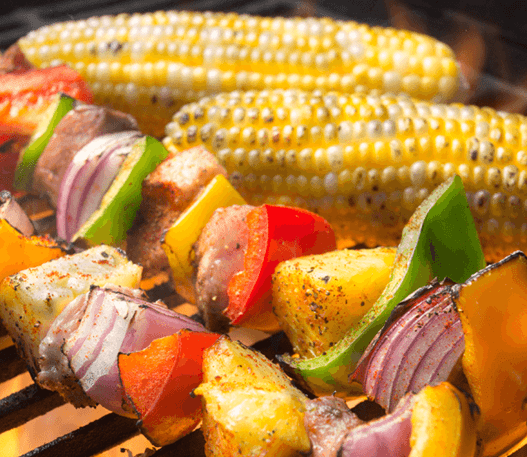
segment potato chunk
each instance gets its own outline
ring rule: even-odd
[[[207,456],[244,456],[249,457],[264,456],[291,457],[310,450],[310,443],[303,421],[307,398],[293,386],[280,369],[261,354],[246,347],[240,343],[231,341],[228,337],[222,336],[215,344],[205,351],[203,367],[204,381],[194,392],[203,396],[204,416],[202,429],[205,435]]]
[[[25,269],[17,274],[5,278],[0,284],[0,317],[17,346],[18,351],[26,360],[30,372],[35,377],[38,372],[39,344],[46,334],[53,321],[70,301],[78,296],[87,292],[91,285],[102,285],[111,284],[133,288],[138,288],[141,277],[141,267],[130,262],[123,251],[107,246],[99,246],[94,248],[47,262],[37,267]]]
[[[352,326],[360,320],[381,294],[389,279],[396,252],[395,247],[357,250],[340,250],[318,255],[307,256],[283,262],[277,266],[273,279],[273,309],[283,329],[293,345],[295,352],[305,357],[312,357],[320,355],[340,340]]]

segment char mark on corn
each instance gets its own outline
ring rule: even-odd
[[[362,242],[371,245],[393,245],[398,242],[402,228],[416,208],[437,185],[455,174],[462,176],[470,205],[487,257],[494,260],[502,258],[507,251],[527,248],[527,117],[459,104],[436,104],[403,96],[306,92],[298,90],[270,90],[221,94],[183,107],[168,125],[164,144],[169,150],[178,151],[201,144],[214,153],[228,172],[231,180],[249,203],[257,205],[266,202],[304,207],[321,214],[332,223],[340,239],[340,247]]]
[[[18,42],[29,61],[40,67],[65,63],[80,71],[94,91],[96,103],[107,104],[136,116],[144,132],[150,124],[157,123],[156,132],[160,132],[178,107],[211,94],[236,90],[287,88],[333,90],[349,93],[356,91],[404,92],[414,97],[441,101],[451,99],[459,88],[460,73],[452,49],[428,36],[392,28],[372,27],[352,21],[337,21],[327,18],[273,18],[225,13],[170,11],[154,13],[95,17],[86,20],[65,22],[43,27],[30,33]]]

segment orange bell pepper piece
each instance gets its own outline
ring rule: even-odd
[[[67,253],[65,248],[48,236],[36,236],[26,237],[13,227],[4,219],[0,219],[0,251],[2,260],[0,263],[0,281],[6,277],[17,273],[23,270],[41,265],[49,261],[63,256]]]
[[[121,381],[125,392],[125,399],[137,414],[141,431],[155,446],[163,446],[174,442],[192,431],[199,423],[202,417],[201,402],[199,398],[192,396],[192,392],[202,381],[203,376],[202,371],[203,351],[214,343],[220,335],[212,333],[183,330],[175,334],[154,340],[146,349],[130,354],[119,353],[118,362]]]

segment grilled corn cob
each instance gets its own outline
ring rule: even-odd
[[[32,32],[18,42],[28,61],[40,67],[66,63],[80,72],[94,90],[96,104],[107,104],[132,114],[139,120],[143,132],[162,135],[162,130],[178,107],[207,95],[235,90],[274,88],[288,88],[336,90],[348,93],[355,91],[376,89],[386,92],[404,92],[418,98],[444,100],[454,97],[459,85],[459,69],[450,47],[428,36],[391,28],[371,27],[351,21],[335,21],[330,19],[268,18],[234,14],[167,11],[143,14],[108,16],[54,24]]]
[[[252,91],[217,95],[183,107],[168,125],[164,145],[173,152],[201,144],[215,154],[244,198],[253,205],[267,202],[304,207],[319,213],[331,222],[337,233],[340,247],[361,243],[369,245],[394,245],[398,242],[402,228],[418,205],[438,184],[455,174],[462,177],[483,246],[489,260],[500,259],[513,249],[527,249],[527,117],[472,106],[437,104],[414,100],[406,96],[346,94],[284,90]]]

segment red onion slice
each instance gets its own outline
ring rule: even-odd
[[[136,313],[136,317],[127,332],[123,341],[120,352],[130,353],[145,349],[150,343],[156,339],[172,334],[177,332],[170,330],[173,327],[174,315],[177,315],[178,323],[180,326],[177,331],[184,328],[194,331],[206,331],[203,326],[187,316],[179,314],[157,303],[149,303],[149,306],[145,308],[141,307]],[[150,323],[155,322],[155,326]]]
[[[373,398],[377,398],[378,387],[383,368],[389,361],[390,357],[393,353],[396,345],[382,344],[388,339],[392,339],[396,338],[398,334],[402,332],[404,327],[415,320],[420,318],[422,314],[430,309],[433,304],[426,299],[434,292],[432,288],[426,287],[418,290],[395,308],[385,325],[370,344],[359,362],[357,367],[351,378],[363,384],[363,390]],[[416,299],[420,299],[418,312],[411,314],[406,312]]]
[[[411,377],[407,390],[414,392],[418,391],[426,385],[434,385],[443,381],[449,377],[452,368],[463,354],[464,348],[464,335],[461,326],[461,321],[458,319],[437,338],[442,341],[441,345],[434,344],[426,351]],[[445,345],[451,349],[445,351],[443,346]]]
[[[122,164],[134,143],[142,136],[138,131],[125,131],[100,136],[95,138],[83,147],[74,157],[67,169],[62,180],[59,192],[56,215],[58,236],[69,241],[82,225],[99,206],[105,193],[117,175]]]
[[[91,295],[87,295],[86,298],[87,301],[80,319],[77,321],[79,322],[75,330],[80,336],[70,343],[69,351],[76,352],[81,351],[86,340],[90,336],[89,329],[95,325],[95,321],[99,316],[99,311],[103,297],[99,295],[95,297]],[[72,367],[76,372],[82,367]],[[89,302],[90,308],[87,308]]]
[[[400,399],[408,392],[416,392],[431,383],[445,381],[464,351],[464,337],[462,328],[452,300],[450,286],[446,285],[436,287],[431,294],[430,289],[419,291],[403,304],[408,310],[382,330],[371,347],[369,347],[351,379],[362,382],[364,392],[389,412],[393,411]]]
[[[49,374],[56,370],[64,370],[66,365],[70,371],[63,378],[74,374],[88,397],[110,410],[122,415],[134,417],[132,413],[123,409],[123,391],[119,378],[117,358],[119,352],[131,352],[144,349],[155,339],[173,334],[183,329],[194,331],[206,331],[202,325],[187,317],[170,310],[157,303],[150,303],[140,298],[136,292],[128,289],[111,287],[103,288],[93,287],[90,292],[66,307],[55,321],[40,347],[41,358],[48,361],[46,371],[41,365],[42,371],[39,377],[44,379],[54,377]],[[57,356],[58,349],[67,359],[67,364]],[[60,391],[60,387],[49,383],[45,387]],[[55,376],[56,380],[60,383],[61,376]],[[75,322],[71,322],[71,317],[75,317]]]
[[[450,352],[455,341],[460,338],[464,339],[458,316],[454,309],[454,305],[449,294],[443,298],[440,303],[431,308],[418,323],[414,322],[412,326],[413,339],[410,344],[399,345],[401,349],[405,348],[404,355],[397,369],[392,371],[392,386],[388,409],[389,411],[393,410],[399,399],[409,391],[410,385],[413,378],[413,388],[417,392],[427,385],[441,363]],[[449,374],[457,359],[453,359],[453,364],[449,367],[445,365],[440,367]],[[421,363],[429,352],[433,353],[434,358],[428,358],[427,363]],[[404,340],[409,340],[409,332]],[[445,378],[437,380],[441,382],[447,380]],[[456,321],[459,325],[456,328]],[[391,367],[390,363],[387,367]]]
[[[415,397],[411,393],[403,398],[393,413],[390,414],[352,429],[343,442],[338,455],[344,457],[368,456],[369,457],[405,457],[409,455],[411,451],[410,441],[412,429],[412,424],[411,419]]]
[[[134,311],[122,306],[118,298],[112,296],[108,299],[100,293],[96,293],[93,305],[87,309],[87,313],[92,312],[97,316],[91,325],[80,325],[77,332],[83,342],[80,346],[76,344],[76,339],[67,339],[63,349],[68,356],[72,370],[79,379],[86,393],[95,381],[91,371],[107,371],[107,367],[98,367],[96,363],[111,363],[111,359],[100,358],[102,351],[111,352],[113,348],[106,348],[105,342],[111,341],[113,345],[120,347],[130,321],[134,315]],[[73,346],[78,346],[79,350],[73,350]]]
[[[82,199],[82,203],[78,218],[78,227],[80,228],[98,208],[104,195],[116,177],[125,159],[140,135],[132,135],[120,144],[115,144],[114,148],[100,158],[98,165],[91,177],[85,189]]]
[[[70,242],[72,234],[76,232],[72,229],[76,226],[77,210],[80,205],[81,195],[87,181],[91,175],[97,164],[96,160],[75,160],[76,155],[69,166],[61,182],[57,203],[56,217],[57,235]]]

